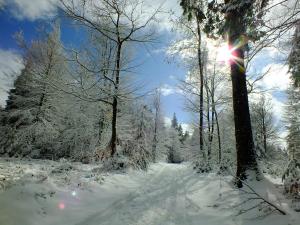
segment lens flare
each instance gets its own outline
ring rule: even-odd
[[[231,59],[233,59],[234,55],[233,57],[232,52],[234,50],[230,49],[228,45],[223,45],[225,46],[221,46],[218,50],[217,57],[217,61],[222,62],[229,63]]]
[[[64,210],[65,209],[65,205],[62,201],[61,204],[60,202],[58,206],[60,210]]]
[[[74,197],[77,195],[76,191],[72,191],[71,195]]]

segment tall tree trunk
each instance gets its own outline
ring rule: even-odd
[[[214,110],[215,114],[214,112],[215,117],[217,130],[218,144],[218,157],[219,165],[221,164],[222,158],[222,154],[221,139],[220,128],[219,126],[218,115],[215,109],[215,108],[214,106]]]
[[[267,139],[266,128],[265,119],[266,113],[263,111],[262,125],[263,137],[264,152],[266,155],[267,151]]]
[[[152,158],[154,163],[156,160],[156,156],[157,140],[157,132],[158,128],[157,130],[158,126],[158,111],[156,108],[155,117],[154,132],[153,142],[152,149]]]
[[[112,128],[111,141],[110,145],[111,149],[111,157],[113,157],[116,151],[117,139],[117,108],[118,104],[117,97],[115,97],[113,98],[113,102],[112,109],[113,107],[112,118]]]
[[[42,108],[45,102],[46,97],[47,85],[47,80],[43,80],[42,83],[42,94],[40,98],[38,106],[39,106],[38,112],[37,112],[36,116],[35,121],[38,121],[42,119],[40,117],[42,113]],[[52,68],[53,58],[53,53],[51,50],[51,53],[49,57],[49,62],[48,64],[44,75],[45,75],[44,79],[48,79]]]
[[[214,136],[212,135],[214,135],[215,121],[214,122],[215,117],[214,112],[215,114],[214,110],[212,110],[211,123],[210,135],[209,144],[210,148],[209,146],[210,151],[208,159],[210,162],[211,158],[211,154],[212,144]]]
[[[121,56],[122,42],[119,42],[117,48],[116,62],[115,75],[114,94],[113,100],[112,111],[112,131],[110,147],[111,147],[111,157],[113,157],[116,151],[117,141],[117,123],[118,103],[118,95],[120,78],[121,58]]]
[[[254,150],[254,144],[252,134],[252,130],[250,117],[248,97],[246,81],[246,74],[244,62],[244,48],[246,43],[244,35],[245,25],[243,18],[244,14],[248,9],[240,10],[242,9],[234,10],[227,12],[226,21],[228,25],[228,43],[233,56],[230,63],[231,69],[232,88],[233,96],[233,104],[235,128],[237,159],[237,171],[236,169],[237,183],[238,187],[243,187],[241,180],[247,179],[246,170],[257,170],[257,165]],[[225,3],[230,4],[232,0],[227,0]]]
[[[214,118],[215,120],[214,111],[212,107],[211,107],[213,103],[213,92],[209,90],[208,84],[207,80],[205,83],[207,100],[206,102],[207,106],[207,116],[208,136],[207,156],[208,163],[210,163],[211,159],[211,152],[213,139],[214,129]],[[212,110],[209,109],[212,108]],[[211,118],[210,116],[211,113]]]
[[[197,47],[198,61],[200,80],[200,95],[199,118],[199,132],[200,146],[200,150],[202,153],[204,160],[206,160],[206,155],[204,151],[203,144],[204,146],[203,135],[203,93],[204,81],[203,66],[202,55],[201,46],[202,42],[201,37],[202,39],[201,32],[200,24],[201,22],[198,14],[197,16],[197,30],[198,40]]]
[[[207,157],[208,163],[210,162],[211,154],[211,126],[212,126],[210,118],[210,101],[208,87],[207,80],[205,83],[206,95],[207,99],[206,100],[206,109],[207,125],[208,130],[207,135],[208,142],[207,149]]]
[[[104,127],[104,121],[103,114],[101,113],[98,123],[99,128],[98,129],[98,144],[99,144],[101,143],[102,135]]]

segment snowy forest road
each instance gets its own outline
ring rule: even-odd
[[[76,225],[153,225],[180,225],[201,224],[206,225],[233,224],[228,221],[228,223],[225,222],[226,217],[220,218],[219,213],[213,208],[218,206],[214,202],[216,199],[205,199],[205,195],[210,197],[213,193],[209,193],[209,188],[211,181],[209,177],[205,179],[199,179],[199,174],[195,174],[187,165],[168,164],[164,164],[155,169],[155,173],[147,174],[141,179],[139,188],[111,204],[105,209],[88,216]],[[218,194],[214,193],[214,197],[218,199]],[[202,198],[196,198],[200,194]],[[211,178],[215,181],[216,177]],[[207,193],[198,193],[202,191]]]
[[[197,180],[190,179],[192,175],[187,173],[186,167],[181,165],[165,165],[160,168],[159,172],[151,177],[146,176],[143,180],[139,188],[125,197],[118,200],[105,209],[88,217],[76,225],[92,225],[101,224],[105,225],[120,224],[140,225],[149,224],[194,224],[188,219],[187,212],[192,213],[199,214],[200,207],[188,198],[186,189],[187,185],[192,185],[193,182],[197,182]]]
[[[199,174],[194,171],[190,164],[176,164],[158,163],[151,165],[147,171],[130,170],[126,173],[115,173],[106,175],[94,173],[90,165],[72,165],[73,169],[65,173],[54,174],[50,171],[55,171],[62,165],[45,165],[44,161],[40,165],[35,164],[33,169],[32,163],[26,165],[22,163],[17,165],[3,161],[3,168],[11,166],[9,170],[16,168],[23,169],[25,176],[14,185],[0,194],[0,225],[269,225],[287,225],[286,218],[275,213],[267,217],[263,216],[271,212],[256,208],[242,215],[237,215],[242,211],[258,203],[254,201],[245,201],[245,192],[240,191],[229,184],[231,177],[222,177],[215,174]],[[290,218],[290,224],[299,224],[297,219]],[[267,186],[259,187],[264,193],[269,191]]]

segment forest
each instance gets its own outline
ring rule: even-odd
[[[296,225],[300,222],[300,0],[67,0],[0,0],[0,225],[143,225],[184,225],[251,224]]]

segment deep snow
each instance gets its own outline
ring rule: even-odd
[[[15,160],[0,159],[0,185],[3,189],[0,194],[0,225],[188,225],[192,224],[197,225],[265,225],[269,224],[276,225],[300,224],[300,215],[288,208],[288,202],[271,183],[266,180],[260,183],[253,183],[255,189],[290,213],[286,217],[275,212],[271,213],[269,208],[256,208],[239,216],[240,211],[257,204],[257,200],[244,202],[250,195],[236,189],[230,185],[230,177],[221,177],[215,174],[196,174],[188,164],[171,164],[161,163],[153,164],[147,172],[130,170],[126,173],[104,174],[97,172],[98,165],[69,164],[65,162],[39,161],[30,161],[26,162]]]

